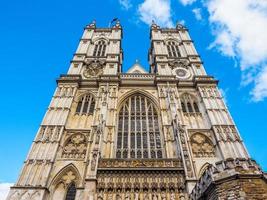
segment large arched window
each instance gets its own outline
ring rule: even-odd
[[[81,115],[84,114],[93,114],[95,105],[95,100],[93,96],[89,94],[87,95],[85,95],[81,97],[79,101],[76,109],[76,113]]]
[[[172,41],[168,41],[167,44],[168,56],[171,57],[178,58],[176,57],[181,57],[180,50],[179,52],[179,47],[177,43],[178,42]]]
[[[93,56],[101,57],[105,56],[106,50],[106,46],[107,46],[105,41],[104,40],[100,40],[95,43],[94,53],[93,51]]]
[[[117,141],[116,158],[162,158],[163,156],[160,131],[159,124],[159,118],[156,110],[153,104],[150,99],[140,94],[135,94],[128,98],[124,103],[119,112],[118,121],[118,130]]]
[[[198,113],[200,112],[199,107],[197,101],[195,97],[187,93],[186,93],[181,96],[181,103],[182,111],[185,113]]]
[[[76,192],[76,187],[74,183],[71,183],[69,186],[67,191],[65,200],[75,200]]]

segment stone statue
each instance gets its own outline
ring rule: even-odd
[[[166,200],[166,195],[163,191],[161,194],[161,200]]]
[[[125,200],[130,200],[130,194],[128,190],[125,195]]]
[[[158,200],[158,195],[157,194],[153,194],[152,196],[152,200]]]
[[[170,200],[175,200],[175,193],[173,191],[170,196]]]
[[[121,200],[122,199],[120,194],[117,194],[116,196],[116,200]]]
[[[139,196],[138,192],[135,192],[134,199],[135,200],[139,200]]]

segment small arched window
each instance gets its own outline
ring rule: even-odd
[[[150,99],[140,94],[135,94],[128,98],[124,103],[119,113],[118,118],[118,128],[117,139],[116,158],[138,158],[140,159],[145,158],[162,158],[163,156],[161,136],[159,125],[159,117],[154,105],[153,104]]]
[[[82,97],[81,97],[79,101],[76,109],[76,113],[81,115],[84,114],[93,114],[95,105],[95,100],[93,96],[91,95],[86,95]]]
[[[181,57],[181,55],[179,49],[179,44],[178,46],[177,42],[172,41],[168,41],[167,44],[168,56],[171,57],[178,58],[176,57]]]
[[[195,97],[191,95],[186,93],[187,94],[182,95],[181,98],[181,103],[182,111],[185,113],[198,113],[200,112],[199,107],[197,101]]]
[[[104,57],[106,52],[106,46],[107,46],[105,41],[104,40],[100,40],[95,43],[94,53],[93,51],[93,56],[102,57]]]
[[[74,183],[71,183],[68,188],[65,200],[75,200],[76,192],[76,187]]]

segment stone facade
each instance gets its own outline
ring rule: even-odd
[[[26,159],[17,182],[11,189],[7,200],[107,200],[132,199],[136,200],[149,199],[153,200],[216,199],[266,199],[266,176],[249,156],[236,127],[217,87],[218,81],[206,74],[203,64],[185,27],[179,24],[174,28],[161,28],[155,24],[151,24],[149,57],[150,71],[145,71],[137,61],[126,73],[122,72],[123,51],[121,47],[122,37],[122,28],[118,20],[115,25],[109,28],[97,28],[95,22],[86,26],[77,50],[71,62],[68,73],[57,80],[58,85]]]

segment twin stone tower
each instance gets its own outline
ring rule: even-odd
[[[188,29],[179,24],[174,28],[161,28],[153,22],[150,29],[150,47],[148,56],[150,69],[148,73],[137,61],[126,73],[122,72],[123,53],[122,48],[122,28],[118,20],[111,28],[97,28],[94,21],[86,27],[72,60],[67,74],[60,76],[57,80],[57,87],[15,185],[10,190],[7,200],[188,200],[267,199],[266,175],[249,155],[243,143],[239,133],[217,87],[218,81],[206,73],[201,60],[188,33]]]

